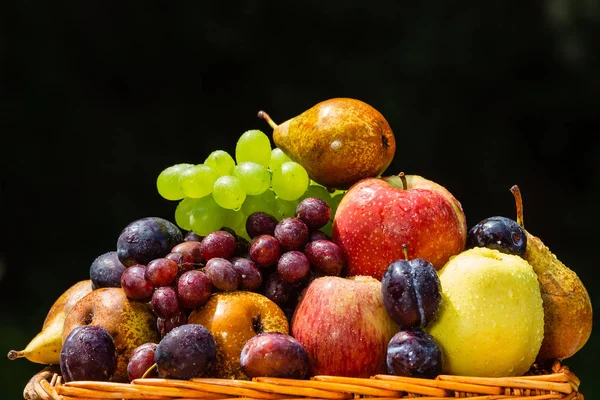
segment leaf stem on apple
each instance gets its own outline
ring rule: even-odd
[[[516,205],[516,210],[517,216],[516,220],[519,225],[524,229],[523,213],[523,206],[521,193],[519,188],[517,185],[513,185],[510,189],[510,190],[513,195],[515,199]]]
[[[274,129],[276,129],[278,125],[277,125],[265,111],[261,110],[260,110],[257,115],[258,117],[263,119],[266,120],[269,125]]]

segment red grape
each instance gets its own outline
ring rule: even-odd
[[[263,234],[273,235],[276,226],[278,222],[274,216],[264,212],[254,212],[249,215],[246,220],[246,230],[250,238],[253,238]]]
[[[146,267],[145,278],[152,286],[156,287],[168,285],[172,284],[176,277],[178,270],[178,266],[175,261],[165,258],[158,258],[149,262]]]
[[[277,274],[285,281],[292,284],[300,283],[302,281],[308,276],[310,269],[310,262],[303,252],[292,250],[282,254],[278,261],[276,269]]]
[[[127,365],[127,372],[129,381],[136,379],[142,378],[148,369],[155,364],[154,357],[157,343],[148,342],[137,346],[132,352]],[[148,378],[154,378],[158,376],[156,368],[152,368],[145,377]]]
[[[208,260],[204,270],[205,274],[208,276],[213,286],[221,290],[236,290],[239,285],[239,278],[237,271],[229,260],[219,257],[215,257]]]
[[[182,272],[196,268],[195,267],[195,262],[194,258],[191,253],[185,251],[179,250],[181,251],[172,252],[166,255],[165,258],[174,261],[177,265],[180,272]]]
[[[203,272],[199,270],[191,270],[183,273],[178,280],[177,285],[177,293],[179,297],[181,305],[186,308],[195,308],[205,303],[211,295],[212,289],[212,284],[210,278]]]
[[[205,260],[208,261],[212,258],[218,257],[221,258],[228,259],[232,257],[236,249],[236,237],[227,231],[219,230],[210,233],[204,237],[200,243],[200,253]]]
[[[177,315],[180,310],[180,306],[177,293],[171,286],[162,286],[155,289],[152,296],[151,303],[153,311],[158,317],[169,318]]]
[[[121,287],[128,298],[143,301],[150,301],[153,291],[153,286],[145,278],[146,266],[140,264],[136,264],[126,268],[121,277]]]
[[[182,325],[187,323],[187,314],[185,310],[180,308],[179,312],[175,315],[169,318],[157,317],[157,328],[162,338],[163,337],[174,328]]]
[[[258,267],[267,267],[275,265],[281,254],[281,249],[279,241],[274,236],[263,234],[254,238],[251,243],[249,249],[249,255],[251,260],[255,262]]]
[[[309,229],[316,230],[326,225],[330,219],[332,211],[330,207],[324,200],[314,197],[309,197],[300,201],[297,206],[294,214],[307,225]]]
[[[344,266],[344,255],[342,250],[335,242],[328,240],[316,240],[306,244],[304,249],[304,253],[315,269],[324,273],[327,275],[340,275],[341,272]]]
[[[302,250],[308,241],[309,233],[309,229],[305,223],[298,218],[292,217],[282,218],[275,228],[274,237],[279,241],[283,251],[296,250]]]
[[[230,260],[237,272],[239,277],[239,289],[241,290],[258,291],[262,283],[262,273],[261,271],[252,260],[244,257],[235,257]]]

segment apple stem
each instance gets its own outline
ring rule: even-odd
[[[519,188],[517,185],[513,185],[510,189],[510,190],[514,197],[516,204],[517,222],[524,230],[523,211],[523,206],[521,193]]]
[[[409,261],[408,256],[408,248],[407,244],[403,244],[402,246],[404,255],[405,256],[405,260],[408,261]]]
[[[149,373],[154,369],[157,368],[157,363],[154,363],[145,371],[141,378],[141,379],[146,378]]]
[[[257,115],[258,117],[263,119],[266,120],[269,125],[274,129],[276,129],[278,125],[277,125],[265,111],[261,110],[260,110]]]
[[[401,180],[403,187],[404,190],[406,190],[408,189],[408,185],[406,177],[403,171],[398,174],[398,176]]]

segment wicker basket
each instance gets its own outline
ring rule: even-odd
[[[336,399],[375,398],[380,400],[393,399],[426,398],[430,400],[456,398],[466,398],[482,400],[501,399],[584,399],[583,395],[578,392],[579,380],[568,368],[556,362],[550,370],[542,371],[533,369],[527,375],[518,377],[484,378],[446,375],[441,375],[434,379],[422,379],[383,375],[377,375],[370,378],[348,378],[333,376],[316,376],[308,380],[269,378],[256,378],[251,381],[203,378],[184,380],[149,378],[136,380],[131,383],[97,382],[83,381],[63,383],[55,367],[49,367],[32,377],[24,391],[24,399],[62,400],[77,399],[145,399],[149,400],[188,399],[281,399],[289,398]]]

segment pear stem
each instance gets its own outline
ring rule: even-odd
[[[24,357],[24,352],[22,351],[10,350],[7,355],[9,360],[14,360],[18,358]]]
[[[513,185],[510,189],[510,190],[513,195],[515,199],[516,205],[516,212],[517,216],[516,220],[519,225],[524,229],[523,213],[523,206],[521,193],[519,188],[517,185]]]
[[[157,368],[157,363],[155,363],[149,367],[144,373],[141,378],[141,379],[146,378],[149,373],[154,369]]]
[[[402,246],[404,255],[405,256],[405,260],[408,261],[409,261],[408,256],[408,250],[407,250],[408,248],[407,244],[403,244]]]
[[[268,124],[274,129],[276,129],[278,125],[277,125],[265,111],[261,110],[260,109],[257,116],[267,121]]]

